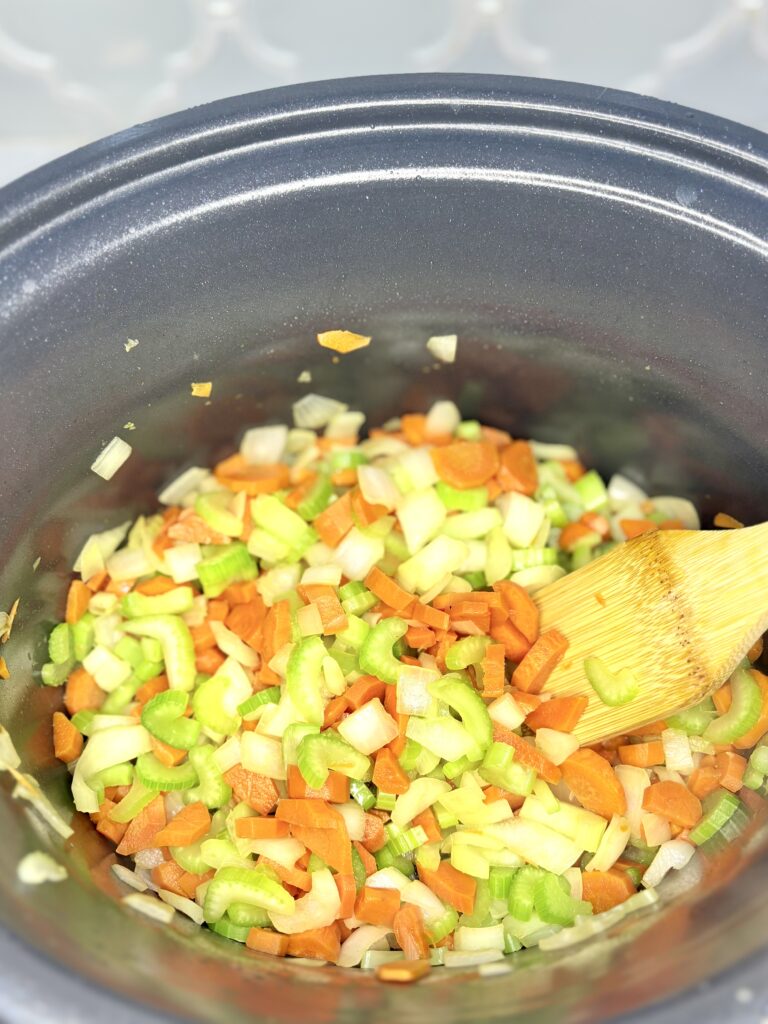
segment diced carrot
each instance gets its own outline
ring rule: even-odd
[[[246,945],[252,950],[274,956],[284,957],[288,951],[290,937],[267,929],[252,927],[246,938]]]
[[[85,582],[87,587],[94,593],[99,591],[109,583],[109,574],[105,571],[101,571],[96,573],[87,580]]]
[[[460,872],[447,861],[443,860],[435,870],[427,869],[417,861],[417,870],[420,880],[429,887],[433,893],[460,913],[469,914],[473,913],[476,890],[476,880],[472,877]]]
[[[178,847],[190,845],[200,839],[209,831],[211,823],[211,816],[206,806],[200,800],[185,806],[174,817],[155,837],[158,846]],[[259,820],[257,819],[240,819],[244,820]]]
[[[457,603],[471,602],[489,609],[503,609],[504,603],[500,594],[495,591],[473,591],[463,592],[449,592],[441,594],[433,599],[433,606],[441,610],[451,610]]]
[[[429,945],[425,930],[423,912],[413,904],[407,904],[395,913],[393,921],[393,928],[396,940],[407,960],[428,960],[430,955],[429,950]]]
[[[331,482],[334,487],[354,487],[357,482],[357,469],[354,467],[348,467],[336,470],[331,473]]]
[[[117,581],[110,579],[106,586],[104,588],[104,592],[114,594],[120,596],[124,596],[132,591],[135,580],[127,580]]]
[[[169,688],[168,680],[166,674],[161,674],[149,680],[140,687],[135,696],[137,701],[140,705],[144,705],[154,696],[158,693],[163,692]]]
[[[489,632],[492,639],[497,643],[503,646],[506,658],[517,664],[521,663],[531,649],[531,645],[522,633],[509,621],[503,621],[499,624],[492,625]]]
[[[413,602],[414,596],[406,591],[391,577],[382,572],[378,567],[374,566],[367,575],[365,581],[365,586],[380,600],[398,611],[405,609]]]
[[[398,759],[388,747],[384,747],[376,752],[373,773],[373,782],[376,787],[386,793],[404,794],[409,789],[410,779],[400,765]]]
[[[283,500],[286,506],[295,511],[309,495],[313,489],[318,476],[316,472],[309,471],[302,481],[291,491],[286,496]]]
[[[284,838],[289,835],[288,823],[272,817],[258,817],[242,817],[237,819],[235,823],[235,832],[238,837],[257,840],[262,839]]]
[[[146,596],[158,596],[176,589],[180,586],[172,578],[158,574],[149,579],[138,583],[134,587],[134,591],[142,594]]]
[[[701,765],[688,777],[688,787],[691,791],[698,799],[702,800],[711,793],[720,787],[720,772],[715,766],[709,765]]]
[[[423,623],[433,629],[440,630],[448,630],[450,623],[450,616],[444,611],[436,608],[431,605],[426,605],[416,600],[411,611],[411,617],[415,620]]]
[[[69,763],[79,757],[82,751],[84,742],[81,734],[68,718],[61,712],[55,711],[52,718],[54,754],[57,759],[65,763]]]
[[[455,488],[466,489],[480,486],[496,474],[499,467],[499,453],[496,446],[486,441],[475,442],[463,441],[457,441],[432,450],[430,454],[439,478]]]
[[[501,449],[500,454],[500,462],[497,475],[498,483],[503,491],[515,491],[530,496],[534,494],[538,485],[538,475],[536,463],[530,444],[526,441],[518,440]]]
[[[633,539],[644,534],[654,532],[658,530],[658,526],[654,521],[646,519],[621,519],[618,524],[628,540]]]
[[[194,650],[196,655],[201,653],[209,649],[216,647],[217,641],[209,623],[206,619],[201,625],[190,627],[190,633],[192,637]]]
[[[207,607],[207,611],[208,619],[214,621],[225,622],[230,610],[228,603],[222,599],[208,600]]]
[[[571,553],[574,549],[584,538],[589,537],[595,532],[582,522],[578,521],[569,523],[562,528],[558,542],[561,550]]]
[[[237,800],[245,802],[260,814],[267,815],[274,809],[278,800],[278,792],[272,779],[268,777],[246,769],[239,763],[224,773],[224,779],[231,788]]]
[[[513,688],[510,692],[521,709],[527,716],[537,709],[544,702],[542,698],[535,694],[517,690]]]
[[[317,607],[323,627],[323,635],[334,635],[347,629],[349,624],[347,616],[342,607],[335,590],[331,586],[311,585],[314,596],[309,599]],[[307,586],[304,590],[310,590]]]
[[[196,655],[195,663],[197,671],[202,674],[211,675],[215,674],[224,663],[226,659],[223,653],[216,648],[211,648]]]
[[[560,463],[565,473],[567,478],[570,482],[574,482],[582,477],[586,471],[584,465],[577,459],[575,460],[560,460]]]
[[[359,487],[355,487],[351,492],[352,513],[355,523],[361,528],[365,528],[376,522],[387,514],[387,508],[382,505],[369,503],[363,496]],[[357,476],[357,470],[355,470],[355,479],[351,482],[355,484]]]
[[[521,634],[525,637],[529,644],[534,644],[539,634],[539,612],[538,607],[525,589],[511,581],[503,580],[494,584],[494,591],[500,595],[510,621]]]
[[[214,875],[214,871],[210,870],[204,873],[199,874],[184,872],[183,876],[179,879],[178,884],[182,895],[194,900],[196,896],[196,891],[199,886],[205,882],[210,880]]]
[[[293,934],[288,936],[287,954],[291,956],[322,960],[334,963],[338,960],[340,948],[340,942],[338,930],[335,925],[331,925]]]
[[[287,785],[289,799],[311,799],[327,801],[331,803],[345,803],[349,798],[349,778],[336,771],[330,771],[326,781],[320,789],[315,789],[308,786],[296,765],[289,765],[287,772]]]
[[[642,736],[640,737],[653,736],[658,736],[667,729],[667,723],[663,720],[658,720],[647,725],[626,731],[625,735],[628,737]]]
[[[376,814],[366,813],[364,827],[364,832],[362,843],[370,853],[376,853],[387,843],[387,837],[382,820]]]
[[[623,815],[626,811],[626,800],[624,790],[612,766],[600,755],[589,749],[582,749],[569,756],[561,766],[564,781],[580,803],[587,809],[609,819],[615,814]]]
[[[492,643],[487,646],[481,663],[483,687],[483,696],[487,698],[495,698],[503,695],[505,680],[505,647],[501,644]]]
[[[313,524],[322,542],[333,548],[337,546],[355,524],[352,509],[352,497],[348,491],[346,494],[334,501],[314,519]]]
[[[764,639],[761,635],[754,643],[747,653],[747,659],[752,663],[756,662],[762,656],[764,648]]]
[[[152,748],[153,752],[159,761],[164,765],[168,767],[176,766],[182,763],[187,756],[187,751],[182,749],[174,748],[155,737],[151,737]]]
[[[609,520],[604,516],[596,512],[590,511],[582,514],[579,521],[584,525],[592,532],[599,534],[604,540],[610,536],[611,528]]]
[[[334,878],[339,894],[341,904],[338,917],[344,919],[352,917],[354,913],[357,892],[355,882],[354,874],[336,874]]]
[[[715,756],[715,765],[719,775],[719,784],[725,789],[736,794],[742,787],[744,774],[747,764],[746,758],[732,751],[720,751]]]
[[[142,850],[152,848],[159,845],[156,841],[156,835],[166,826],[166,817],[163,797],[161,793],[153,799],[130,823],[118,847],[117,852],[124,855],[134,854]]]
[[[667,519],[659,523],[658,526],[659,530],[682,530],[686,529],[684,523],[679,519]]]
[[[381,926],[392,926],[395,915],[400,908],[401,900],[399,890],[387,888],[378,888],[363,886],[358,893],[354,906],[354,916],[359,920],[369,924]]]
[[[524,798],[495,786],[486,786],[483,790],[483,798],[485,803],[488,804],[501,800],[505,800],[509,803],[511,810],[517,810],[524,804]]]
[[[256,600],[245,603],[235,604],[231,609],[225,621],[226,626],[235,633],[247,644],[257,650],[260,646],[263,626],[267,612],[266,606],[259,595]]]
[[[658,740],[650,741],[619,746],[618,751],[619,760],[622,764],[631,765],[636,767],[647,768],[665,764],[665,754],[662,742]]]
[[[227,601],[231,607],[244,604],[249,604],[253,602],[261,602],[262,600],[254,580],[247,581],[230,584],[221,596],[223,600]]]
[[[588,697],[580,695],[565,697],[555,697],[548,701],[542,702],[526,719],[526,725],[535,731],[541,728],[548,728],[563,732],[572,732],[588,705]]]
[[[354,841],[353,845],[357,853],[361,860],[367,877],[376,872],[378,868],[376,861],[372,854],[358,841]]]
[[[345,695],[340,695],[332,698],[325,706],[323,724],[323,728],[328,728],[336,724],[343,716],[348,708],[348,703]]]
[[[436,633],[437,643],[429,650],[435,659],[438,669],[442,672],[446,672],[447,668],[445,661],[446,654],[456,641],[459,635],[453,631],[442,633],[439,629]]]
[[[268,610],[263,623],[262,638],[262,655],[263,663],[267,664],[281,648],[291,641],[292,637],[291,612],[290,605],[287,600],[281,600],[272,605]]]
[[[315,827],[294,824],[290,824],[290,830],[293,837],[297,839],[334,869],[343,874],[353,874],[351,854],[351,844],[343,817],[339,814],[340,823],[334,828]],[[321,803],[319,801],[306,801],[311,802]]]
[[[399,758],[405,748],[406,742],[406,732],[409,716],[398,712],[397,709],[397,690],[396,686],[385,685],[384,696],[383,702],[386,710],[395,721],[398,727],[398,737],[388,745],[389,748],[395,756]]]
[[[451,628],[455,631],[461,633],[476,632],[480,634],[487,634],[490,629],[491,619],[491,612],[489,608],[473,601],[458,601],[450,608]],[[468,622],[470,626],[466,627]]]
[[[296,867],[288,868],[262,855],[258,859],[257,863],[261,866],[270,868],[278,877],[284,883],[293,886],[306,892],[311,889],[311,876],[306,870]]]
[[[277,818],[290,824],[317,828],[336,829],[345,823],[341,814],[326,801],[314,798],[284,798],[279,801],[275,814]]]
[[[96,820],[95,825],[97,831],[112,842],[116,846],[121,842],[128,828],[128,824],[114,822],[109,816],[109,811],[116,806],[114,802],[110,800],[105,800],[99,808],[99,814],[95,816]]]
[[[366,675],[359,678],[346,690],[345,697],[351,709],[356,710],[373,699],[383,699],[388,688],[386,683],[374,676]]]
[[[268,465],[250,465],[240,453],[236,453],[214,466],[214,474],[217,480],[227,488],[237,492],[243,491],[247,494],[253,496],[263,493],[272,493],[286,486],[289,481],[289,469],[284,463]]]
[[[183,877],[186,873],[182,867],[173,860],[166,860],[154,867],[151,872],[152,881],[162,889],[172,892],[180,896],[187,895],[181,885]]]
[[[684,784],[673,781],[664,781],[651,784],[643,793],[643,809],[656,814],[683,828],[693,828],[698,822],[702,815],[702,807],[701,802]]]
[[[407,443],[413,446],[419,446],[425,443],[426,437],[426,416],[423,414],[406,414],[400,417],[401,430]]]
[[[413,825],[422,827],[426,833],[428,842],[442,842],[443,836],[434,814],[430,807],[413,817]]]
[[[429,648],[435,643],[436,637],[434,631],[425,625],[417,625],[413,626],[409,626],[406,635],[406,642],[409,647],[415,650],[423,650]]]
[[[515,760],[524,765],[533,769],[542,779],[553,784],[557,784],[562,776],[560,768],[546,758],[537,748],[517,734],[494,721],[493,726],[493,736],[494,742],[501,742],[513,747],[515,754]]]
[[[87,610],[92,593],[88,587],[81,581],[77,580],[73,580],[68,591],[66,603],[65,621],[71,625],[79,621],[79,620]]]
[[[631,879],[626,872],[613,869],[609,871],[586,871],[582,872],[583,899],[592,904],[594,914],[602,913],[624,902],[636,891]]]
[[[73,670],[68,677],[64,694],[64,706],[71,717],[81,710],[97,710],[103,702],[105,695],[92,676],[82,666]]]
[[[524,658],[517,666],[512,675],[512,682],[518,689],[529,692],[538,693],[542,688],[552,672],[562,659],[568,648],[568,641],[557,629],[551,629],[545,633],[541,634]]]

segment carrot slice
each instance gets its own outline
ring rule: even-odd
[[[326,706],[324,711],[323,728],[325,729],[331,727],[339,721],[348,709],[348,703],[345,695],[340,695],[332,698]]]
[[[236,453],[214,466],[214,475],[219,482],[229,489],[235,491],[243,491],[247,494],[253,496],[264,493],[271,493],[285,487],[289,482],[289,468],[281,463],[269,465],[249,465],[240,453]]]
[[[339,910],[338,917],[343,920],[352,917],[354,914],[357,891],[353,874],[336,874],[334,878],[339,894],[341,905]]]
[[[247,644],[255,649],[259,650],[262,633],[262,628],[267,612],[266,607],[259,595],[258,600],[245,603],[235,603],[225,621],[226,625]]]
[[[67,596],[65,617],[65,621],[69,624],[75,624],[83,615],[87,611],[90,599],[92,595],[91,591],[82,581],[74,580],[70,585]]]
[[[413,904],[408,904],[397,911],[394,916],[393,923],[393,928],[396,940],[403,952],[406,960],[429,960],[429,945],[424,926],[423,912]]]
[[[291,824],[290,829],[292,836],[297,839],[339,873],[352,876],[353,872],[351,853],[351,844],[343,818],[339,815],[341,822],[336,828],[322,828]]]
[[[510,622],[525,637],[529,644],[534,644],[539,635],[539,612],[538,607],[525,589],[510,581],[503,580],[494,584],[494,591],[500,594]]]
[[[442,842],[443,838],[442,833],[434,813],[430,807],[413,817],[413,825],[422,827],[426,833],[428,842]]]
[[[364,832],[362,843],[370,853],[376,853],[387,843],[387,837],[382,820],[376,814],[366,813],[365,817]]]
[[[398,712],[397,709],[397,688],[394,686],[385,685],[384,699],[383,700],[386,710],[396,722],[398,726],[398,737],[387,746],[397,758],[401,755],[406,745],[406,732],[409,716]]]
[[[477,442],[457,441],[432,450],[430,454],[436,470],[441,480],[458,489],[466,489],[480,486],[497,473],[499,466],[499,455],[498,448],[490,442],[484,441]]]
[[[481,664],[483,688],[483,696],[487,698],[495,698],[503,695],[505,680],[505,649],[503,645],[495,643],[487,645]]]
[[[561,766],[563,778],[579,802],[587,809],[609,819],[615,814],[623,815],[626,811],[626,800],[624,790],[611,765],[600,755],[589,749],[581,749],[571,754]]]
[[[411,617],[415,620],[423,623],[433,629],[442,630],[448,630],[450,623],[450,616],[444,611],[436,608],[431,605],[425,605],[416,600],[411,611]]]
[[[55,711],[52,718],[54,753],[55,757],[66,764],[79,757],[84,745],[83,736],[72,723],[63,713]]]
[[[557,629],[551,629],[545,633],[541,634],[524,658],[516,668],[512,676],[512,682],[518,689],[528,692],[538,693],[542,688],[552,672],[562,659],[568,647],[568,641]]]
[[[279,801],[275,814],[276,818],[290,824],[317,828],[336,829],[343,825],[344,820],[341,814],[324,800],[312,798],[284,798]]]
[[[494,721],[493,726],[493,736],[494,742],[501,742],[513,747],[515,754],[515,760],[524,765],[533,769],[542,779],[553,784],[557,784],[563,775],[559,767],[549,760],[535,747],[517,734]]]
[[[313,526],[316,530],[322,542],[333,548],[337,546],[346,535],[355,525],[353,515],[351,494],[347,493],[333,502],[313,520]]]
[[[394,753],[387,747],[383,747],[376,753],[373,774],[373,782],[376,787],[386,793],[403,794],[409,789],[410,779],[400,765]]]
[[[243,817],[237,819],[235,823],[235,832],[238,837],[250,839],[261,839],[284,838],[289,835],[288,823],[271,817]]]
[[[354,916],[359,920],[369,924],[383,926],[392,926],[395,915],[400,908],[401,902],[399,890],[395,889],[379,888],[363,886],[358,893],[354,906]]]
[[[320,789],[315,789],[308,786],[296,765],[289,765],[287,773],[287,785],[289,798],[298,799],[317,799],[327,801],[331,803],[345,803],[349,798],[349,778],[336,771],[330,771],[326,781]]]
[[[595,531],[589,526],[580,521],[568,523],[561,531],[558,543],[561,550],[571,553],[579,543],[586,538],[592,536]]]
[[[627,539],[633,539],[644,534],[654,532],[658,529],[658,525],[651,520],[643,519],[621,519],[619,524]]]
[[[168,767],[176,766],[182,763],[187,756],[188,751],[181,749],[175,748],[152,736],[151,741],[153,751],[158,760],[164,765]]]
[[[246,945],[254,951],[282,957],[288,953],[289,937],[267,929],[252,927],[246,938]]]
[[[497,625],[492,624],[489,632],[492,639],[497,643],[503,646],[506,658],[515,663],[521,663],[531,649],[531,645],[522,633],[509,621],[503,621]]]
[[[200,839],[209,831],[211,823],[211,816],[206,806],[198,801],[187,805],[155,836],[156,845],[174,847],[188,846]]]
[[[684,784],[673,781],[663,781],[654,783],[647,788],[643,795],[643,809],[657,814],[682,828],[692,828],[697,824],[702,815],[702,807],[701,802]]]
[[[374,566],[365,578],[365,585],[377,598],[397,611],[402,611],[414,602],[414,595],[407,592],[393,579],[381,571],[378,567]]]
[[[425,443],[426,437],[426,415],[414,413],[402,415],[400,419],[401,430],[407,443],[413,446],[419,446]]]
[[[152,848],[159,845],[156,841],[156,835],[166,826],[166,817],[163,797],[161,793],[153,799],[130,823],[117,849],[117,853],[125,855],[134,854],[142,850]]]
[[[646,768],[665,764],[665,754],[662,742],[658,740],[618,746],[619,761],[623,764]]]
[[[278,792],[272,779],[268,777],[246,769],[240,765],[236,765],[224,773],[224,780],[230,785],[237,800],[245,802],[260,814],[267,815],[273,810],[278,801]]]
[[[169,688],[168,680],[166,675],[162,674],[149,680],[140,687],[136,694],[136,700],[140,705],[144,705],[154,696],[158,693],[163,692]]]
[[[105,695],[92,676],[83,667],[78,667],[71,672],[67,680],[64,695],[64,705],[71,717],[81,710],[97,710],[103,702]]]
[[[563,732],[572,732],[588,705],[588,698],[583,695],[564,697],[555,697],[548,701],[544,701],[526,717],[526,724],[535,731],[541,728],[548,728]]]
[[[356,710],[375,698],[383,699],[388,688],[383,681],[374,676],[367,675],[359,677],[346,691],[345,696],[350,707]]]
[[[382,505],[369,503],[363,496],[359,487],[355,487],[351,492],[351,503],[353,519],[358,526],[362,528],[368,527],[380,519],[387,514],[387,508]],[[355,478],[351,483],[356,483],[357,471],[354,470]]]
[[[715,756],[715,766],[720,776],[720,785],[731,792],[736,793],[742,788],[744,774],[747,764],[746,758],[732,751],[720,751]]]
[[[281,600],[272,605],[267,612],[263,623],[262,636],[262,661],[266,665],[279,650],[292,640],[292,628],[290,603],[286,600]]]
[[[209,623],[206,619],[201,625],[190,627],[190,632],[192,637],[195,654],[197,655],[217,646],[217,641]]]
[[[376,861],[372,854],[358,841],[354,841],[353,845],[357,853],[361,860],[367,877],[376,872],[378,868]]]
[[[306,892],[311,889],[311,876],[307,871],[297,867],[287,868],[272,860],[261,855],[257,862],[260,866],[267,867],[274,871],[278,878],[287,885],[291,885]]]
[[[608,871],[586,871],[582,873],[583,899],[591,903],[595,914],[606,911],[628,899],[636,890],[627,872],[616,870]]]
[[[499,484],[503,491],[516,491],[529,496],[534,494],[538,485],[538,475],[536,463],[531,446],[527,441],[517,440],[501,449],[497,478]]]
[[[721,772],[714,765],[702,765],[689,776],[688,782],[688,786],[690,790],[698,799],[702,800],[711,793],[720,787]]]
[[[420,880],[429,887],[435,895],[461,913],[468,914],[473,913],[476,891],[476,879],[460,872],[447,861],[441,861],[437,869],[433,870],[427,869],[417,861],[417,870]]]
[[[298,933],[288,936],[287,954],[291,956],[308,958],[328,961],[334,963],[339,959],[340,943],[339,933],[335,924]]]

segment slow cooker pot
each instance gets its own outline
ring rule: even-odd
[[[655,492],[689,495],[707,516],[722,509],[750,523],[764,517],[768,501],[768,426],[764,398],[768,353],[768,140],[758,133],[693,111],[626,94],[553,82],[477,76],[411,76],[322,83],[230,99],[131,129],[61,159],[0,191],[0,590],[5,608],[19,595],[21,612],[5,653],[13,675],[0,692],[0,716],[55,805],[70,816],[65,771],[53,760],[48,722],[61,696],[35,682],[46,631],[61,613],[70,565],[85,537],[150,507],[157,488],[184,468],[224,456],[244,426],[288,418],[291,403],[309,389],[296,378],[309,369],[312,389],[366,410],[370,424],[450,396],[464,411],[519,434],[570,442],[606,474],[620,469]],[[757,805],[743,841],[725,854],[700,864],[700,884],[583,948],[513,958],[511,974],[480,980],[473,971],[435,971],[427,982],[405,990],[379,985],[368,974],[270,961],[181,920],[166,928],[120,907],[109,848],[79,815],[72,840],[58,844],[11,794],[5,777],[0,805],[0,1013],[6,1021],[129,1020],[384,1022],[596,1021],[627,1013],[656,1021],[735,1020],[742,1004],[762,1011],[768,930],[764,815]],[[54,849],[70,871],[64,884],[25,888],[15,879],[18,857],[32,848]],[[335,362],[314,340],[315,331],[336,326],[373,334],[371,347]],[[95,456],[114,434],[129,440],[134,454],[109,484],[88,471]],[[459,333],[458,361],[436,366],[424,347],[429,334]],[[191,381],[213,381],[211,401],[190,397]]]

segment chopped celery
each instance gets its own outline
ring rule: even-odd
[[[407,623],[402,619],[394,616],[382,620],[369,632],[360,649],[358,658],[361,671],[373,675],[387,683],[395,685],[403,664],[393,655],[393,646],[407,631]]]
[[[320,726],[316,724],[305,723],[301,722],[295,722],[290,724],[286,727],[282,737],[283,755],[283,761],[286,766],[297,764],[297,753],[299,745],[304,738],[309,735],[317,735],[320,730]]]
[[[731,678],[732,703],[727,712],[709,724],[704,733],[704,738],[715,744],[729,744],[752,729],[759,719],[762,706],[762,692],[752,673],[740,667]]]
[[[384,827],[388,838],[388,843],[395,855],[402,855],[416,849],[427,842],[427,836],[422,826],[416,826],[402,830],[391,822]]]
[[[229,585],[238,582],[243,582],[256,578],[258,566],[243,542],[236,541],[229,544],[213,548],[197,565],[198,576],[205,595],[210,598],[218,597]]]
[[[639,685],[637,679],[629,669],[620,669],[615,672],[608,667],[603,660],[597,657],[590,657],[584,660],[584,670],[589,682],[602,702],[610,706],[619,706],[634,700],[639,692]]]
[[[439,480],[435,485],[435,489],[439,497],[448,510],[464,512],[470,512],[485,508],[488,504],[488,489],[484,486],[462,490],[453,487]]]
[[[484,657],[486,648],[491,641],[487,636],[466,636],[454,643],[447,651],[445,657],[446,668],[450,671],[460,671],[471,665],[479,663]]]
[[[670,728],[677,729],[691,735],[702,736],[709,725],[717,715],[714,703],[710,697],[690,708],[667,717],[666,721]]]
[[[144,661],[144,654],[140,641],[130,636],[123,636],[114,647],[114,652],[118,658],[129,663],[134,669]]]
[[[245,943],[251,930],[251,925],[236,925],[226,915],[219,920],[208,925],[212,931],[230,940]]]
[[[228,736],[234,734],[240,726],[241,717],[237,709],[252,693],[251,683],[242,666],[229,657],[215,674],[198,686],[193,695],[193,706],[194,716],[201,726],[215,733]]]
[[[326,781],[330,770],[338,771],[350,778],[357,779],[369,777],[371,769],[370,758],[358,751],[343,739],[332,729],[319,734],[309,734],[300,741],[297,750],[297,763],[302,776],[309,787],[317,789],[321,788]]]
[[[247,926],[249,930],[254,927],[261,928],[266,928],[270,927],[270,920],[266,909],[243,902],[236,901],[230,904],[226,913],[227,918],[234,924],[238,926]]]
[[[558,561],[558,553],[553,548],[545,547],[539,547],[512,551],[510,572],[517,572],[529,568],[548,565],[556,565]]]
[[[113,822],[124,824],[133,820],[157,795],[157,791],[146,787],[135,777],[131,788],[124,798],[109,812],[109,817]]]
[[[492,529],[501,528],[502,522],[501,513],[495,508],[489,507],[470,512],[458,513],[448,518],[443,527],[443,532],[446,536],[466,541],[485,537]]]
[[[198,776],[192,763],[188,761],[174,767],[161,763],[153,753],[146,753],[139,756],[136,763],[136,777],[147,789],[162,791],[187,790],[198,784]]]
[[[698,846],[710,840],[723,829],[739,808],[743,806],[740,800],[734,794],[722,789],[718,789],[706,797],[703,805],[704,815],[695,827],[690,831],[689,836],[690,841]]]
[[[479,769],[480,775],[489,783],[521,796],[527,796],[532,792],[536,779],[536,774],[534,770],[516,761],[513,748],[507,744],[493,741],[487,749],[482,763]]]
[[[251,504],[251,512],[254,523],[291,547],[296,548],[304,544],[309,536],[315,537],[301,515],[290,509],[274,495],[266,494],[261,494]]]
[[[518,869],[506,867],[491,867],[489,878],[489,891],[491,899],[498,899],[508,902],[511,890],[512,882]]]
[[[376,797],[375,806],[378,809],[392,811],[395,807],[397,798],[395,794],[387,793],[379,790]]]
[[[238,714],[244,718],[266,704],[272,703],[276,703],[280,700],[281,691],[279,686],[272,686],[253,694],[241,703],[237,708]]]
[[[41,669],[41,680],[44,685],[55,687],[61,686],[66,680],[74,665],[74,661],[71,660],[60,664],[55,664],[52,662],[45,663]]]
[[[375,806],[376,799],[371,789],[364,783],[358,780],[352,780],[350,784],[350,795],[366,812]]]
[[[572,899],[567,881],[561,877],[545,871],[536,881],[534,899],[536,912],[543,922],[550,924],[556,924],[564,927],[572,925],[577,915],[584,915],[591,912],[591,905],[584,901]]]
[[[49,637],[48,644],[48,655],[51,662],[56,665],[59,665],[70,662],[74,656],[71,627],[66,623],[59,623],[52,631]]]
[[[197,786],[193,789],[188,791],[188,798],[201,801],[207,807],[212,809],[221,807],[229,802],[232,793],[231,789],[224,779],[214,757],[215,749],[211,744],[204,744],[192,748],[189,753],[189,761],[193,767],[199,780]]]
[[[195,501],[195,512],[215,531],[228,537],[237,538],[243,533],[243,524],[242,517],[237,515],[233,510],[233,495],[231,491],[217,491],[200,494]]]
[[[319,472],[311,488],[297,507],[296,511],[304,520],[311,521],[326,508],[332,496],[332,486],[328,475],[324,472]]]
[[[72,636],[73,654],[75,661],[82,662],[94,645],[94,617],[90,612],[86,612],[71,628]]]
[[[467,558],[468,548],[464,542],[441,534],[430,542],[416,554],[402,562],[397,570],[397,576],[402,586],[410,592],[426,593],[447,576],[457,571]]]
[[[348,619],[348,627],[335,635],[337,641],[354,650],[359,650],[365,641],[371,629],[367,622],[355,615],[347,613]]]
[[[546,874],[542,869],[528,865],[526,865],[516,871],[510,885],[508,900],[510,913],[516,919],[522,921],[529,921],[534,911],[536,890],[539,881]]]
[[[491,745],[493,737],[492,723],[486,707],[481,697],[469,684],[462,681],[459,677],[446,676],[442,680],[429,684],[428,690],[432,696],[445,703],[459,714],[464,726],[476,745],[476,752],[473,756],[480,756]],[[472,756],[468,750],[463,753]]]
[[[170,688],[188,691],[193,689],[195,682],[195,655],[193,641],[188,627],[181,618],[171,615],[158,615],[133,619],[125,623],[124,627],[128,633],[143,637],[150,637],[159,641],[162,646],[165,668]]]
[[[321,693],[322,664],[328,652],[322,640],[317,636],[311,636],[294,645],[287,663],[285,692],[301,719],[311,724],[322,725],[325,703]]]
[[[204,905],[205,921],[210,924],[219,921],[232,903],[244,903],[282,914],[291,914],[294,910],[295,902],[278,881],[269,876],[265,871],[258,869],[252,870],[234,867],[221,867],[207,888]]]
[[[197,743],[202,728],[198,721],[183,717],[189,701],[186,692],[175,690],[168,690],[159,693],[150,699],[144,707],[141,716],[141,721],[145,728],[156,738],[174,748],[188,750]]]
[[[585,473],[572,484],[578,496],[578,500],[585,510],[593,511],[606,505],[608,500],[608,495],[606,487],[598,473],[593,469]]]
[[[160,615],[178,615],[188,611],[193,607],[194,595],[192,589],[187,586],[180,586],[174,589],[159,595],[150,596],[135,592],[126,595],[121,601],[121,611],[124,617],[131,619],[142,617]]]

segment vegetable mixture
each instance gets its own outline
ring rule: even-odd
[[[503,431],[464,420],[451,402],[437,402],[427,415],[407,414],[358,440],[365,417],[330,399],[308,394],[294,406],[295,427],[269,426],[247,430],[239,450],[212,469],[190,468],[159,495],[163,511],[90,538],[81,552],[67,598],[65,621],[53,628],[42,682],[64,688],[64,708],[53,715],[55,755],[70,767],[75,805],[130,863],[115,864],[116,875],[135,890],[125,902],[164,922],[178,911],[221,935],[261,952],[375,969],[383,980],[413,981],[434,966],[480,965],[533,946],[552,948],[580,940],[656,899],[655,888],[670,870],[739,833],[748,815],[739,791],[762,790],[768,770],[768,679],[746,662],[711,700],[596,747],[581,748],[573,733],[588,699],[551,696],[544,686],[569,644],[557,630],[540,632],[535,590],[650,529],[699,528],[695,509],[683,499],[648,496],[620,475],[607,485],[569,447],[513,439]],[[585,667],[598,701],[631,701],[637,682],[614,674],[595,654]]]

